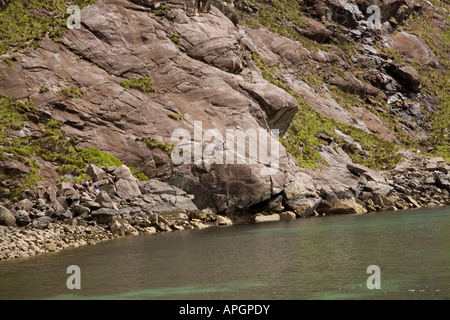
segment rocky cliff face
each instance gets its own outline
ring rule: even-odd
[[[291,210],[300,216],[325,213],[362,213],[370,210],[405,208],[423,205],[433,199],[435,205],[448,204],[448,167],[443,159],[421,160],[424,165],[440,163],[432,182],[427,169],[420,170],[418,187],[426,188],[429,192],[416,197],[414,187],[405,188],[379,172],[385,169],[407,178],[406,171],[391,171],[404,163],[398,149],[415,148],[448,159],[448,48],[449,15],[447,5],[438,1],[355,1],[214,1],[208,13],[195,12],[195,1],[153,1],[99,0],[81,9],[81,26],[58,36],[40,34],[40,41],[6,49],[0,63],[2,104],[0,176],[1,196],[5,200],[42,197],[35,191],[40,179],[49,188],[60,179],[84,179],[90,161],[108,167],[87,156],[86,150],[97,150],[100,156],[111,155],[135,170],[136,176],[164,181],[190,194],[197,209],[213,208],[218,213],[260,212],[275,213]],[[171,157],[173,133],[179,128],[191,133],[190,142],[198,141],[194,134],[196,124],[201,122],[203,131],[214,129],[225,134],[227,128],[240,131],[278,129],[282,137],[279,149],[279,169],[261,174],[268,166],[263,162],[236,164],[174,163]],[[368,27],[366,9],[373,3],[381,9],[381,27],[375,31]],[[110,195],[124,201],[140,195],[142,190],[123,185],[124,193],[115,191]],[[39,15],[49,17],[51,13],[41,9]],[[246,157],[248,150],[235,152]],[[75,210],[66,204],[65,210]]]

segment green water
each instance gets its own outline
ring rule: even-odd
[[[271,299],[450,299],[450,208],[439,208],[357,215],[317,217],[286,222],[265,223],[173,232],[125,238],[39,257],[33,257],[21,260],[0,262],[0,299]],[[66,271],[69,265],[78,265],[81,270],[81,290],[69,290],[65,284],[69,275]],[[378,265],[381,271],[381,289],[368,289],[366,283],[370,274],[366,272],[369,265]]]

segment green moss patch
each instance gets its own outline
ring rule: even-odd
[[[147,138],[149,137],[145,138],[137,139],[140,141],[144,141],[149,149],[153,149],[157,148],[162,150],[166,152],[170,157],[171,155],[172,149],[173,149],[175,145],[173,144],[168,144],[164,142],[157,140],[153,138]]]
[[[145,93],[150,92],[156,92],[156,90],[153,86],[153,81],[151,78],[147,77],[142,77],[140,78],[135,78],[127,80],[120,82],[120,85],[125,88],[130,89],[136,89],[140,91]]]
[[[175,120],[180,121],[182,121],[184,118],[184,116],[177,113],[171,113],[173,114],[168,114],[168,117]]]
[[[119,167],[123,165],[123,163],[118,159],[114,156],[108,153],[101,152],[100,150],[93,148],[87,148],[82,150],[80,154],[83,159],[85,163],[90,163],[95,164],[100,167],[108,167],[112,166]]]
[[[180,36],[176,34],[173,34],[169,36],[169,39],[173,42],[178,45],[179,44]]]
[[[69,87],[59,91],[59,94],[66,96],[70,98],[80,98],[84,95],[84,91],[79,88],[75,87]]]

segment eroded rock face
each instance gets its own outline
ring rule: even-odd
[[[207,64],[215,66],[222,70],[233,73],[240,73],[243,69],[245,64],[240,42],[240,37],[235,27],[231,22],[224,19],[222,14],[219,14],[219,10],[213,7],[209,15],[196,16],[189,19],[182,17],[184,11],[176,11],[177,18],[175,25],[176,32],[181,36],[180,45],[190,56],[196,59],[205,61]],[[216,27],[220,24],[220,28]]]
[[[407,58],[415,60],[426,65],[436,66],[439,64],[438,59],[431,49],[427,46],[425,42],[415,35],[402,31],[401,32],[395,31],[387,38],[387,45],[391,48],[398,50]]]
[[[268,65],[282,65],[291,71],[303,65],[316,68],[322,64],[340,68],[349,68],[344,54],[336,46],[328,45],[326,50],[310,51],[299,42],[293,41],[265,29],[237,28],[231,1],[214,1],[209,13],[193,14],[191,2],[176,0],[165,1],[139,0],[99,0],[82,11],[83,23],[81,29],[68,31],[58,43],[46,38],[38,49],[28,48],[17,53],[18,61],[13,69],[0,60],[1,77],[9,81],[0,81],[0,92],[19,99],[30,99],[46,117],[63,121],[66,134],[81,137],[79,148],[94,147],[114,155],[127,164],[142,168],[146,176],[160,178],[171,183],[170,187],[155,183],[145,186],[138,183],[127,167],[116,169],[114,183],[104,181],[105,171],[91,166],[89,173],[110,197],[117,195],[124,201],[141,196],[150,189],[165,195],[148,198],[158,206],[167,205],[161,211],[173,209],[175,204],[200,209],[211,207],[226,213],[243,210],[282,194],[284,207],[302,216],[312,215],[319,206],[323,212],[342,212],[355,205],[354,213],[361,211],[350,195],[335,199],[332,192],[321,197],[316,191],[339,182],[355,191],[360,180],[367,179],[366,172],[357,177],[345,167],[351,161],[343,150],[330,144],[319,151],[330,160],[331,167],[325,171],[334,178],[329,180],[319,173],[298,172],[292,157],[281,146],[279,168],[270,174],[261,176],[261,169],[267,169],[267,165],[260,162],[249,164],[175,165],[166,151],[160,148],[150,149],[142,139],[150,137],[166,144],[175,143],[170,137],[176,129],[182,128],[193,134],[194,122],[202,122],[203,130],[216,129],[223,133],[228,129],[278,129],[284,134],[298,109],[298,102],[288,93],[263,79],[260,71],[250,59],[249,49],[258,52]],[[354,63],[366,63],[371,68],[361,77],[373,79],[370,86],[352,74],[326,79],[344,91],[375,99],[386,100],[386,93],[396,93],[401,86],[395,79],[403,81],[406,86],[418,89],[421,84],[413,69],[398,65],[390,77],[383,72],[383,61],[373,47],[366,45],[367,55],[355,54]],[[356,106],[345,109],[332,98],[329,92],[319,93],[289,73],[277,74],[289,88],[301,96],[319,113],[392,141],[396,139],[387,125],[374,113]],[[306,18],[306,25],[298,28],[297,32],[318,42],[327,42],[332,34],[329,21],[336,21],[349,28],[361,28],[362,12],[355,4],[341,0],[323,1],[303,1],[311,9],[311,18]],[[404,32],[393,32],[387,39],[387,45],[427,64],[434,64],[437,60],[422,40]],[[152,77],[155,92],[146,93],[121,87],[120,81],[139,77]],[[84,198],[75,213],[80,215],[99,210],[110,223],[113,207],[109,204],[104,208],[93,200]],[[2,159],[0,173],[8,171],[18,174],[29,171],[28,167]],[[66,87],[80,87],[84,92],[83,97],[76,99],[57,94]],[[75,201],[83,195],[71,185],[61,191],[65,201]],[[389,14],[394,16],[400,11],[395,0],[391,7],[383,0]],[[66,218],[68,203],[54,208],[62,218]],[[153,14],[164,5],[171,9],[164,14]],[[180,194],[180,189],[192,195],[193,199]],[[40,93],[41,86],[49,87],[49,92]],[[258,9],[248,3],[251,12]],[[169,116],[179,114],[182,120]]]
[[[20,66],[10,70],[17,79],[17,88],[26,83],[29,90],[29,97],[40,109],[65,123],[64,128],[68,135],[76,134],[84,141],[80,147],[94,147],[113,154],[127,164],[143,167],[145,173],[151,176],[164,175],[171,166],[169,157],[158,149],[151,150],[137,138],[152,137],[170,144],[171,133],[181,127],[192,131],[193,121],[201,121],[205,129],[216,128],[225,133],[226,129],[239,127],[259,129],[282,128],[295,112],[296,105],[291,97],[261,78],[257,79],[259,87],[250,92],[241,88],[247,84],[244,56],[240,41],[241,37],[236,28],[219,10],[212,8],[210,13],[192,17],[184,14],[180,2],[168,3],[175,17],[173,23],[136,8],[125,1],[111,1],[101,0],[82,10],[83,24],[82,29],[69,31],[61,40],[65,47],[48,39],[43,40],[40,49],[28,49],[19,54]],[[218,188],[219,194],[200,201],[208,205],[216,204],[217,199],[235,194],[237,200],[242,194],[233,187],[241,172],[240,168],[231,166],[226,169],[220,169],[224,183]],[[126,78],[143,77],[152,76],[157,93],[145,94],[134,89],[125,89],[118,84]],[[271,194],[270,182],[255,175],[250,185],[260,194],[250,197],[237,207],[249,205]],[[114,190],[122,199],[139,195],[140,191],[134,180],[126,177],[119,177]],[[79,99],[72,99],[59,95],[57,91],[70,86],[79,87],[86,93]],[[22,93],[2,86],[1,91],[18,98],[25,98]],[[180,33],[180,46],[171,41],[170,37],[174,31]],[[181,123],[167,116],[175,112],[185,116]],[[101,180],[103,173],[91,168],[90,173],[97,180]],[[193,180],[192,189],[203,186],[201,182]],[[38,91],[44,85],[51,89],[43,94]],[[156,4],[152,1],[139,4],[151,7]],[[252,92],[261,92],[257,100]],[[78,51],[79,57],[66,49]],[[257,165],[256,171],[265,166]],[[226,200],[220,206],[225,207]]]
[[[240,85],[245,91],[249,92],[252,97],[262,106],[269,119],[269,125],[271,129],[279,129],[281,134],[284,134],[287,130],[295,115],[298,110],[298,102],[289,94],[283,90],[266,82],[261,82],[254,84],[253,83],[241,82]]]
[[[10,79],[17,78],[17,89],[26,84],[28,95],[38,108],[53,118],[64,121],[64,131],[69,135],[78,135],[81,139],[80,147],[94,147],[114,155],[128,165],[139,166],[150,177],[165,177],[174,168],[169,156],[159,148],[150,150],[140,138],[150,137],[171,144],[171,134],[180,127],[192,132],[194,121],[203,123],[203,130],[214,128],[225,134],[227,129],[280,129],[281,133],[286,130],[297,109],[297,102],[290,95],[266,81],[257,73],[247,68],[240,34],[231,21],[214,7],[209,14],[187,15],[180,1],[167,2],[173,16],[172,20],[158,17],[125,1],[100,0],[82,10],[83,22],[81,29],[67,32],[61,40],[64,46],[45,38],[39,49],[27,49],[18,54],[20,63],[16,68],[4,69],[12,73]],[[195,195],[194,202],[201,207],[215,206],[223,211],[247,207],[271,197],[273,186],[271,179],[277,181],[277,188],[283,188],[286,173],[296,167],[285,160],[281,160],[280,169],[275,178],[260,176],[259,172],[266,166],[260,162],[254,165],[216,165],[212,171],[202,178],[192,175],[190,166],[176,168],[177,174],[168,179],[175,185]],[[117,193],[122,199],[133,198],[141,193],[133,178],[119,175],[118,168],[115,185],[105,184],[99,187],[111,195]],[[143,93],[135,89],[125,89],[119,83],[125,78],[152,77],[156,93]],[[84,92],[83,98],[73,99],[59,95],[58,91],[67,87],[80,87]],[[18,98],[24,98],[23,92],[1,87],[1,91]],[[104,173],[92,167],[89,172],[95,180],[102,180]],[[139,5],[153,9],[157,4],[151,1],[140,1]],[[185,117],[181,122],[167,116],[175,112]],[[169,38],[174,32],[180,35],[179,46]],[[50,92],[38,93],[43,84]],[[287,159],[283,146],[279,152]]]

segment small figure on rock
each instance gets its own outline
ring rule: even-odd
[[[88,193],[89,189],[89,181],[87,180],[85,180],[83,184],[83,186],[86,190]]]
[[[96,194],[100,193],[100,190],[98,185],[95,185],[94,188],[94,193]]]

